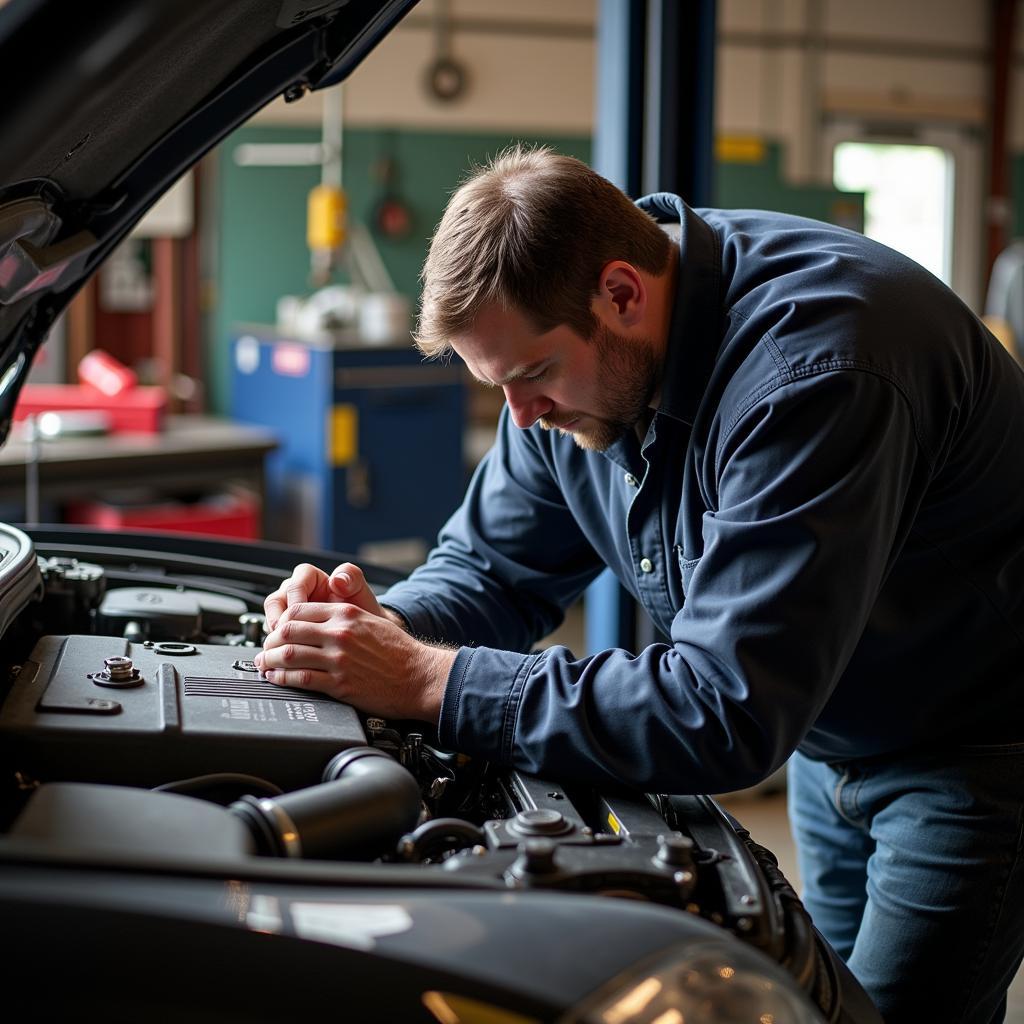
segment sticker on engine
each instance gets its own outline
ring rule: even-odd
[[[411,930],[413,923],[411,916],[402,906],[392,905],[345,904],[325,902],[292,902],[289,907],[295,934],[302,938],[363,950],[373,950],[377,938]]]
[[[315,704],[308,702],[285,701],[285,707],[288,719],[292,721],[296,721],[319,724],[320,720],[318,716]]]
[[[219,717],[235,721],[277,722],[278,718],[274,706],[274,702],[261,700],[252,700],[240,698],[225,698],[221,703],[222,711]]]
[[[256,895],[252,897],[250,908],[245,917],[246,924],[251,930],[272,934],[277,934],[281,932],[283,923],[277,898],[264,895]]]

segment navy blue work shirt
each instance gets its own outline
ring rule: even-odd
[[[680,268],[658,408],[642,444],[630,433],[603,453],[586,452],[555,431],[515,428],[504,410],[495,442],[425,565],[388,592],[383,602],[405,615],[414,633],[462,644],[446,686],[439,726],[441,741],[453,748],[541,774],[676,792],[724,791],[752,784],[782,764],[795,747],[812,758],[834,761],[897,752],[927,744],[1024,740],[1024,374],[958,298],[920,265],[858,234],[809,220],[759,211],[690,210],[676,195],[656,194],[638,202],[656,221],[680,223]],[[605,566],[609,566],[672,642],[578,658],[562,646],[526,654]]]

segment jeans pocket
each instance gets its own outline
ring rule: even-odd
[[[956,748],[960,763],[980,792],[984,792],[990,801],[1002,803],[1005,813],[1016,818],[1016,852],[1019,858],[1024,852],[1024,741],[987,744],[965,744]]]

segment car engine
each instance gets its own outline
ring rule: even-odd
[[[842,1020],[843,968],[821,940],[770,852],[757,844],[709,797],[601,790],[542,779],[442,750],[425,724],[367,718],[325,695],[279,687],[262,678],[251,661],[263,637],[262,600],[290,572],[294,551],[247,548],[263,565],[242,561],[239,545],[194,541],[174,538],[92,535],[52,528],[27,534],[0,526],[0,630],[3,636],[0,748],[2,843],[95,855],[116,849],[119,856],[170,854],[180,863],[241,864],[257,859],[364,862],[419,870],[436,885],[586,894],[649,901],[706,919],[767,954],[789,972],[827,1020]],[[341,556],[323,557],[327,569]]]

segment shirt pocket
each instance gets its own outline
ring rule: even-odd
[[[701,557],[693,558],[686,558],[683,549],[681,545],[676,545],[676,550],[684,596],[689,593],[690,585],[693,574],[697,566],[701,562]]]

